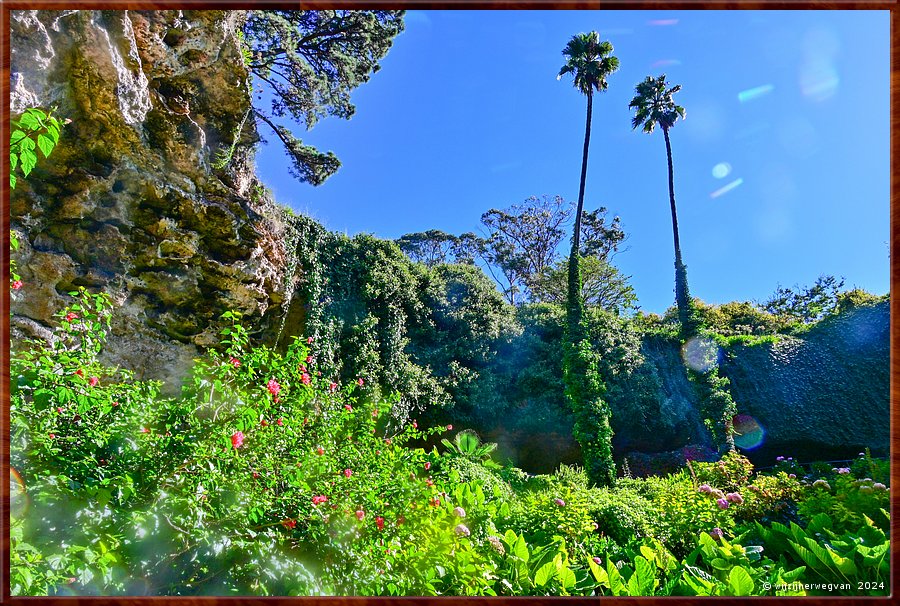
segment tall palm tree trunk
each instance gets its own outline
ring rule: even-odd
[[[675,257],[675,289],[677,309],[683,332],[689,337],[693,330],[690,320],[690,297],[687,280],[687,270],[682,260],[682,255],[680,245],[676,206],[674,190],[674,176],[671,146],[668,128],[664,126],[663,130],[666,146],[668,166],[668,182],[674,239]]]
[[[580,270],[580,240],[587,166],[591,130],[592,110],[592,95],[589,91],[587,95],[587,112],[579,193],[576,211],[576,218],[569,262],[568,289],[567,297],[568,325],[572,343],[577,342],[581,337],[581,329],[583,322],[583,305],[581,293],[582,288]]]

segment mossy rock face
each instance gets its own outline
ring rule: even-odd
[[[218,340],[218,317],[229,308],[244,313],[262,339],[274,340],[294,291],[292,279],[287,278],[286,223],[268,196],[250,195],[256,184],[249,159],[257,134],[248,119],[229,167],[214,171],[209,166],[219,150],[229,149],[251,106],[249,81],[235,33],[241,26],[242,12],[207,11],[14,11],[11,15],[13,114],[30,107],[57,107],[56,116],[69,120],[50,159],[42,159],[29,178],[20,180],[11,197],[11,221],[23,244],[16,258],[25,286],[12,303],[14,340],[36,334],[55,324],[52,315],[68,302],[66,293],[78,284],[110,293],[119,306],[107,357],[150,378],[175,379],[175,386],[190,364],[179,365]]]
[[[799,338],[786,338],[775,344],[734,347],[721,368],[732,381],[732,393],[740,413],[752,415],[766,431],[762,445],[747,453],[756,460],[766,464],[781,454],[800,460],[853,458],[863,447],[871,447],[876,454],[887,454],[889,444],[890,379],[889,374],[890,346],[889,332],[890,320],[889,301],[884,301],[873,305],[861,306],[821,322]]]

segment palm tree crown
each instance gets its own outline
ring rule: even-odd
[[[672,127],[678,118],[685,119],[685,109],[674,102],[673,95],[681,90],[681,85],[677,85],[667,88],[666,75],[663,74],[656,78],[648,76],[635,87],[636,94],[628,106],[636,110],[632,122],[633,129],[643,124],[643,132],[651,134],[658,123],[665,131]]]
[[[574,85],[579,91],[588,96],[592,95],[593,91],[605,91],[609,85],[605,79],[619,68],[619,60],[614,56],[610,56],[614,49],[608,41],[600,41],[599,34],[595,31],[585,34],[579,34],[572,37],[562,52],[568,59],[557,76],[558,80],[567,74],[574,74]]]

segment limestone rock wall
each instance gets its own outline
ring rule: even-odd
[[[137,370],[143,377],[174,379],[182,375],[199,348],[217,342],[217,317],[230,308],[246,314],[260,335],[275,338],[294,289],[288,267],[282,212],[261,194],[252,172],[252,145],[258,138],[250,118],[252,92],[236,36],[245,15],[239,11],[16,11],[11,14],[11,103],[14,114],[28,107],[57,107],[55,115],[69,121],[53,154],[11,193],[11,225],[23,244],[16,258],[25,286],[12,298],[12,340],[47,331],[54,313],[67,304],[67,292],[80,285],[110,293],[118,304],[113,335],[106,353],[108,360]],[[234,153],[225,167],[218,161],[231,149]]]

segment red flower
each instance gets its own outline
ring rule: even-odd
[[[429,478],[426,481],[426,485],[429,487],[433,487],[434,485],[433,479]]]
[[[424,467],[425,471],[430,470],[431,466],[431,463],[429,462],[425,462]]]
[[[385,440],[385,444],[387,445],[391,445],[392,441],[391,438],[386,438]]]
[[[253,472],[252,475],[254,479],[260,478],[259,477],[259,473],[257,472]]]
[[[314,340],[312,336],[309,336],[307,340],[307,344],[312,344]]]
[[[332,394],[333,393],[337,390],[338,386],[339,385],[335,382],[331,382],[329,386],[329,390]]]
[[[91,376],[89,380],[89,385],[92,387],[96,386],[99,382],[98,378],[94,376]]]
[[[62,414],[64,409],[61,407],[57,407],[57,412],[60,414]]]
[[[141,433],[150,433],[150,429],[146,427],[144,427],[141,429]]]
[[[71,322],[79,318],[79,316],[73,312],[69,312],[65,317],[65,321]]]
[[[345,404],[344,406],[345,410],[350,411],[352,411],[352,406],[349,404]]]
[[[312,355],[308,355],[305,360],[307,364],[312,364],[314,361],[315,360],[313,356]]]
[[[75,375],[82,377],[84,377],[84,373],[82,369],[79,369],[75,371]]]
[[[237,358],[233,357],[231,357],[229,361],[235,369],[239,367],[241,363],[240,362]]]
[[[277,397],[281,389],[281,387],[275,379],[270,379],[267,384],[267,389],[272,395]]]
[[[362,378],[358,378],[357,383],[359,386],[363,386],[364,385],[364,381]]]
[[[303,373],[301,377],[301,380],[304,385],[310,385],[310,383],[311,379],[309,374],[305,373]]]
[[[54,433],[50,433],[49,436],[50,439],[54,439],[56,437]]]
[[[418,425],[417,426],[417,421],[413,420],[412,425],[413,428],[416,429],[417,429]]]
[[[317,448],[316,453],[321,456],[322,455],[324,455],[324,450],[321,446]]]
[[[344,470],[343,473],[345,476],[345,477],[349,478],[351,477],[353,473],[351,469],[348,468]]]
[[[285,528],[290,529],[291,529],[295,528],[297,523],[295,519],[289,519],[284,521],[283,520],[282,524]]]
[[[276,423],[277,423],[278,426],[283,426],[283,422],[282,418],[279,418]]]
[[[453,429],[453,428],[452,424],[448,424],[446,427],[446,428],[448,431]]]
[[[365,514],[363,510],[357,510],[355,513],[356,516],[358,520],[362,520],[363,519]]]
[[[266,427],[268,424],[269,423],[265,420],[267,419],[262,419],[260,423],[262,427]]]
[[[375,518],[376,525],[379,531],[384,529],[384,518],[379,516]]]
[[[244,439],[244,434],[240,431],[236,431],[231,437],[231,441],[233,448],[237,449],[242,446]]]
[[[119,405],[118,401],[114,401],[113,403],[112,401],[112,406],[115,407]]]
[[[315,496],[312,498],[312,502],[314,506],[327,502],[327,497],[323,495],[318,495],[320,496]]]
[[[22,281],[20,280],[14,280],[11,285],[12,289],[17,290],[19,290],[23,285]]]

